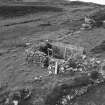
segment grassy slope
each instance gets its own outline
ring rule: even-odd
[[[56,84],[57,83],[62,81],[65,79],[69,79],[71,78],[66,76],[64,77],[58,77],[60,76],[52,77],[44,77],[43,81],[39,82],[34,82],[34,77],[38,75],[44,75],[44,76],[48,74],[46,71],[39,68],[35,65],[29,65],[25,64],[25,54],[24,56],[25,43],[26,41],[30,41],[35,42],[36,40],[49,38],[50,39],[56,39],[62,37],[67,34],[73,31],[79,30],[80,27],[83,22],[84,15],[94,12],[97,8],[101,7],[96,5],[91,4],[77,3],[71,2],[73,3],[65,3],[61,5],[61,4],[57,7],[53,9],[51,9],[52,7],[47,10],[40,6],[40,8],[36,10],[36,6],[33,7],[33,12],[31,8],[32,6],[25,7],[23,6],[17,8],[20,10],[13,9],[13,5],[8,7],[10,11],[8,13],[8,16],[6,16],[7,13],[3,12],[4,15],[0,16],[2,17],[0,21],[0,51],[0,82],[1,86],[7,84],[8,88],[14,87],[16,86],[20,88],[23,86],[27,86],[31,88],[34,88],[33,93],[33,97],[30,102],[32,102],[36,105],[37,102],[38,104],[39,105],[43,105],[43,98],[45,98],[48,91],[49,92]],[[105,33],[103,28],[97,28],[99,29],[95,29],[88,31],[83,31],[79,33],[75,33],[74,35],[70,36],[60,41],[70,43],[74,44],[78,44],[85,47],[89,51],[99,44],[104,41],[105,36],[104,33]],[[28,13],[23,16],[20,14],[24,14],[20,12],[23,12]],[[26,12],[22,9],[25,8]],[[5,8],[4,6],[2,7],[6,9],[7,9],[7,7]],[[105,56],[101,55],[99,55],[103,57]],[[9,17],[13,17],[8,19],[8,18]],[[44,9],[44,11],[40,10]],[[11,11],[16,10],[13,12]],[[57,10],[60,9],[60,11]],[[94,93],[93,96],[94,98]],[[29,103],[25,104],[26,105]]]

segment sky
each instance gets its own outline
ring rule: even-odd
[[[88,2],[92,2],[100,4],[104,4],[105,6],[105,0],[69,0],[72,1],[83,1]]]
[[[105,6],[105,0],[67,0],[70,1],[80,1],[91,2],[100,4],[104,4]],[[39,1],[37,0],[22,0],[26,2],[29,1],[27,2],[31,1],[29,2]],[[42,1],[43,1],[44,0],[42,0]]]

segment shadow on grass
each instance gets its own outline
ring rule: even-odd
[[[52,91],[52,92],[48,94],[45,101],[45,105],[63,105],[60,103],[60,99],[61,100],[63,96],[65,96],[69,94],[72,94],[72,92],[79,88],[81,89],[83,87],[88,87],[89,84],[93,84],[94,83],[90,80],[89,79],[88,77],[81,77],[79,78],[74,80],[74,82],[70,84],[66,84],[64,83],[59,86],[56,86]]]
[[[5,18],[12,18],[26,15],[40,12],[61,12],[64,10],[61,8],[55,7],[51,6],[53,7],[49,6],[0,6],[0,17]]]

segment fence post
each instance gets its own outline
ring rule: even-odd
[[[58,74],[58,61],[56,61],[55,64],[55,74]]]

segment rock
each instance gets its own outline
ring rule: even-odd
[[[38,76],[33,78],[35,79],[33,80],[41,80],[42,78],[42,76]]]
[[[85,24],[82,24],[82,28],[87,29],[91,29],[92,28],[91,25],[87,24],[83,23]]]

